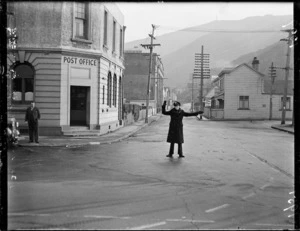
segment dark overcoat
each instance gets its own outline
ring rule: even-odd
[[[172,143],[184,143],[183,130],[183,125],[182,120],[184,116],[188,117],[189,116],[197,116],[199,113],[200,112],[188,113],[181,109],[177,110],[174,108],[169,111],[166,111],[165,106],[167,105],[163,105],[162,108],[162,114],[171,116],[171,120],[169,126],[169,131],[168,133],[167,142]]]

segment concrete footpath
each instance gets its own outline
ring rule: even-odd
[[[148,120],[148,124],[145,123],[145,120],[141,120],[126,126],[120,128],[112,132],[98,136],[79,136],[75,137],[59,136],[39,136],[39,143],[29,143],[28,134],[21,135],[18,146],[37,147],[67,147],[88,145],[92,145],[109,144],[117,142],[127,138],[135,133],[141,129],[160,119],[161,114],[151,116]],[[290,124],[281,125],[279,121],[274,121],[274,125],[271,126],[271,128],[290,133],[290,134],[294,134],[294,127]],[[207,120],[205,117],[203,120]]]
[[[22,135],[19,140],[18,146],[35,147],[68,147],[77,146],[92,145],[109,144],[117,142],[127,138],[143,128],[158,120],[161,116],[161,114],[157,114],[152,116],[148,118],[148,124],[145,123],[145,120],[141,120],[126,126],[120,128],[112,132],[108,133],[98,136],[78,136],[74,137],[62,136],[39,136],[39,143],[29,143],[29,139],[27,134]]]
[[[291,133],[289,134],[294,134],[294,126],[291,124],[283,124],[285,125],[279,124],[274,124],[276,125],[272,125],[271,128],[286,132]]]

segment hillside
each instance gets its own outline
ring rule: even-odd
[[[165,82],[166,86],[174,87],[178,87],[186,85],[190,75],[193,71],[194,67],[194,55],[201,52],[201,46],[204,45],[204,53],[210,54],[210,58],[211,74],[217,75],[222,68],[235,65],[231,62],[240,57],[265,48],[277,42],[282,38],[286,38],[286,33],[280,31],[283,25],[287,24],[292,20],[292,16],[269,16],[263,16],[251,17],[240,20],[214,21],[210,23],[163,35],[156,38],[155,43],[160,43],[161,47],[155,47],[154,52],[160,54],[164,65],[166,81]],[[125,45],[126,49],[145,42],[145,39],[131,42]],[[240,32],[245,30],[249,32]],[[259,33],[256,31],[264,31]],[[250,60],[252,61],[253,57]]]
[[[176,31],[178,32],[173,32],[165,35],[156,37],[156,40],[154,40],[154,43],[161,44],[161,46],[158,46],[154,48],[154,52],[160,54],[162,57],[177,50],[179,48],[183,46],[187,45],[203,35],[208,34],[206,33],[199,33],[196,35],[187,31]],[[143,49],[140,45],[141,44],[149,44],[150,42],[150,37],[147,38],[133,41],[125,44],[125,50],[129,50],[134,48],[136,46],[140,49],[144,50]]]
[[[242,63],[246,63],[251,64],[253,57],[257,57],[260,63],[259,66],[259,71],[264,74],[268,77],[269,75],[269,66],[270,68],[272,61],[274,64],[274,66],[279,67],[285,67],[286,63],[287,46],[287,42],[280,41],[263,49],[242,56],[232,61],[233,66],[236,66]],[[285,76],[285,70],[280,69],[276,69],[277,79],[278,80],[284,80]],[[294,53],[293,48],[291,48],[290,59],[290,67],[294,69]],[[289,76],[293,76],[293,71],[291,71],[291,75]]]
[[[264,20],[260,20],[266,23],[261,23],[256,27],[250,27],[248,22],[252,19],[243,20],[244,24],[239,21],[234,23],[231,21],[228,26],[234,27],[233,26],[240,27],[240,30],[254,30],[259,31],[263,30],[268,31],[276,29],[279,32],[257,33],[241,33],[219,32],[212,32],[197,39],[193,42],[170,54],[162,57],[165,70],[165,74],[167,78],[166,85],[172,86],[179,86],[183,85],[187,82],[189,74],[193,72],[194,66],[194,53],[201,53],[201,46],[204,45],[204,53],[210,54],[210,59],[211,75],[217,75],[222,68],[233,66],[232,61],[239,57],[266,47],[277,42],[282,38],[286,37],[286,33],[280,31],[281,27],[284,23],[276,20],[272,20],[267,22]]]

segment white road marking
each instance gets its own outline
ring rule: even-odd
[[[8,213],[8,216],[55,216],[58,214],[42,214],[26,213]],[[98,218],[115,219],[129,219],[132,217],[126,217],[110,216],[93,215],[85,215],[82,217],[87,218]],[[77,217],[79,218],[83,216],[74,215],[64,214],[63,214],[61,214],[66,216],[69,217]]]
[[[89,142],[89,144],[94,145],[99,145],[101,143],[99,142]]]
[[[295,226],[292,224],[256,224],[254,225],[265,226]]]
[[[38,214],[24,213],[8,213],[8,216],[52,216],[49,214]]]
[[[225,208],[229,206],[229,204],[225,204],[220,206],[219,206],[215,208],[210,209],[205,211],[207,213],[213,212],[223,208]]]
[[[216,221],[210,220],[194,220],[180,219],[166,219],[166,221],[171,221],[186,222],[201,223],[213,223]]]
[[[110,218],[117,219],[129,219],[132,217],[125,217],[111,216],[107,216],[93,215],[84,215],[85,218],[101,218],[112,219]]]
[[[157,223],[149,224],[137,227],[129,228],[126,229],[134,230],[138,230],[150,228],[158,226],[164,225],[167,223],[165,222],[159,222]]]
[[[243,197],[242,198],[242,199],[246,199],[251,197],[255,195],[256,194],[252,192],[252,193],[249,194]]]

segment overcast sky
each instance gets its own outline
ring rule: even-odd
[[[125,42],[127,42],[139,39],[148,38],[148,34],[152,32],[152,24],[160,26],[155,31],[155,36],[167,33],[184,28],[201,25],[216,20],[237,20],[252,16],[275,15],[293,15],[293,3],[289,2],[262,2],[258,3],[244,2],[230,2],[189,2],[185,3],[181,2],[177,3],[164,3],[160,2],[156,3],[132,2],[119,2],[117,4],[124,16],[126,29],[125,34]]]

